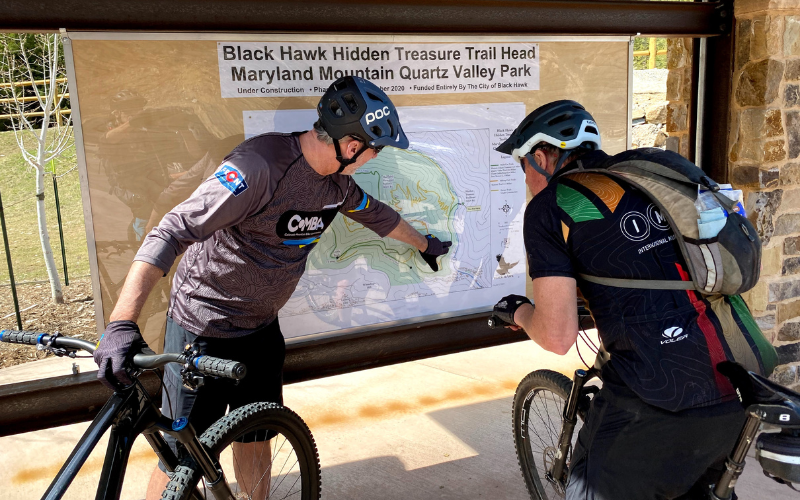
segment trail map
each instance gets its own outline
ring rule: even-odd
[[[387,148],[356,172],[352,178],[370,195],[394,208],[416,229],[453,242],[450,253],[441,259],[439,272],[433,272],[424,262],[415,248],[389,238],[383,238],[339,213],[308,258],[306,270],[293,295],[280,314],[282,329],[290,337],[390,322],[405,322],[431,319],[437,316],[486,310],[505,294],[525,292],[525,260],[522,236],[522,217],[525,201],[525,186],[521,169],[508,157],[493,150],[524,116],[524,104],[516,103],[399,108],[400,118],[410,142],[409,150]],[[308,129],[317,116],[314,110],[244,111],[245,132],[248,137],[266,132]]]

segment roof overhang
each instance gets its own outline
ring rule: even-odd
[[[0,3],[0,31],[53,31],[63,28],[76,31],[254,32],[441,33],[588,35],[649,35],[703,37],[718,35],[729,30],[732,13],[729,2],[623,1],[487,0],[332,0],[177,0],[169,2],[158,0],[5,0]]]

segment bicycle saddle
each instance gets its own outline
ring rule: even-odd
[[[744,407],[759,412],[762,420],[767,423],[784,427],[800,427],[800,394],[747,370],[737,363],[726,361],[717,365],[717,370],[730,379]]]

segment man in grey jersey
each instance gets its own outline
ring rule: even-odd
[[[352,179],[352,174],[386,146],[409,147],[392,102],[377,86],[361,78],[345,77],[333,83],[318,104],[319,119],[312,131],[289,134],[266,134],[251,138],[235,148],[187,200],[176,206],[148,233],[133,262],[122,291],[94,357],[99,366],[98,378],[111,388],[131,383],[125,366],[132,345],[141,338],[136,322],[143,304],[156,282],[169,271],[177,256],[186,251],[175,273],[168,312],[165,351],[181,352],[187,343],[201,344],[208,355],[245,362],[249,375],[237,386],[221,380],[207,380],[204,386],[194,392],[183,387],[177,366],[166,369],[164,413],[173,419],[187,415],[199,434],[225,413],[227,405],[232,409],[256,401],[282,402],[282,370],[285,346],[276,315],[290,297],[305,268],[306,257],[339,212],[380,234],[402,241],[418,249],[424,262],[436,272],[437,257],[447,253],[451,242],[419,234],[396,211],[365,193]],[[244,464],[257,463],[254,447],[260,439],[253,437],[252,442],[234,442],[233,449]],[[159,498],[168,478],[157,469],[151,478],[147,498]],[[237,479],[254,471],[235,469]],[[263,497],[261,484],[253,496]]]

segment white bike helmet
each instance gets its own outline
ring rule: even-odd
[[[551,176],[535,163],[532,154],[538,146],[544,143],[549,144],[564,151],[560,156],[556,171],[560,169],[568,151],[578,148],[593,149],[601,149],[601,138],[596,123],[590,113],[580,104],[571,100],[562,100],[552,102],[538,108],[528,115],[506,141],[495,149],[500,152],[511,155],[515,161],[522,163],[522,158],[528,157],[528,161],[535,170],[543,175],[549,180]]]

